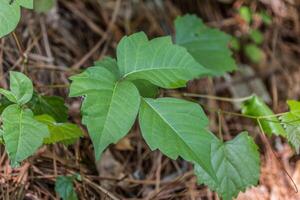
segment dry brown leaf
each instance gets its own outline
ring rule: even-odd
[[[123,151],[133,150],[134,149],[131,144],[130,141],[131,140],[127,137],[126,137],[122,139],[116,144],[115,145],[114,147],[118,150]]]

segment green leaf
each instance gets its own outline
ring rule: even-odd
[[[75,190],[73,186],[73,182],[75,179],[75,177],[73,176],[60,176],[56,178],[55,189],[55,190],[63,200],[77,200],[78,198]]]
[[[0,115],[1,115],[5,108],[12,104],[14,104],[5,97],[2,97],[0,100]]]
[[[143,97],[151,98],[155,98],[158,94],[159,93],[159,89],[158,87],[154,85],[150,82],[146,80],[134,80],[132,81],[139,91],[140,95]]]
[[[269,15],[266,11],[262,11],[261,13],[260,11],[260,16],[262,20],[264,23],[264,24],[269,25],[273,24],[272,23],[272,16]]]
[[[47,115],[40,115],[35,117],[36,120],[42,123],[47,125],[49,130],[50,136],[44,139],[43,143],[46,144],[51,144],[59,142],[65,142],[74,141],[80,137],[83,136],[82,130],[75,124],[69,123],[57,123],[51,116]]]
[[[264,56],[264,52],[257,46],[254,44],[247,44],[244,49],[244,52],[247,57],[250,61],[254,63],[258,63],[261,62]]]
[[[217,140],[215,136],[207,130],[208,124],[208,119],[200,106],[194,103],[183,100],[171,98],[161,98],[154,100],[155,99],[144,98],[141,104],[139,116],[139,121],[142,134],[147,143],[152,150],[158,149],[167,156],[175,160],[179,155],[186,160],[198,164],[214,179],[215,175],[210,162],[210,146],[211,142]]]
[[[70,92],[69,96],[72,97],[84,96],[90,93],[94,93],[96,94],[99,92],[105,91],[109,91],[114,87],[115,83],[117,80],[115,76],[109,71],[103,67],[95,66],[94,67],[90,67],[82,73],[79,74],[74,76],[70,77],[70,80],[72,80],[72,84],[70,86]]]
[[[255,29],[256,30],[252,30],[250,33],[250,37],[252,41],[259,45],[260,43],[261,45],[264,39],[264,36],[263,35],[259,30]]]
[[[6,98],[12,102],[22,105],[26,103],[31,100],[33,93],[33,86],[31,81],[28,77],[23,74],[19,72],[10,71],[10,91],[4,90],[5,89],[0,89],[0,93],[6,97]]]
[[[147,37],[143,32],[139,32],[132,35],[123,37],[117,48],[117,61],[122,79],[133,80],[141,79],[150,81],[153,84],[163,88],[173,88],[184,87],[188,81],[201,75],[207,75],[208,71],[195,61],[189,53],[182,47],[172,44],[171,37],[160,37],[149,41]]]
[[[37,12],[46,12],[50,10],[50,9],[54,7],[55,3],[55,0],[34,0],[34,10]]]
[[[300,101],[288,100],[287,103],[290,109],[290,112],[287,113],[280,117],[281,122],[282,122],[286,132],[288,141],[290,142],[297,152],[299,155],[300,141]]]
[[[272,134],[285,136],[286,134],[277,117],[273,116],[274,114],[272,110],[258,97],[257,96],[253,96],[253,97],[245,102],[242,106],[242,113],[246,115],[257,117],[267,116],[271,116],[270,117],[262,119],[259,120],[262,126],[263,131],[269,135],[270,137]]]
[[[134,122],[140,105],[140,97],[137,89],[132,82],[124,81],[117,82],[115,76],[105,68],[101,67],[90,67],[83,73],[71,77],[72,83],[70,89],[70,97],[81,96],[85,96],[81,111],[83,116],[82,121],[87,127],[94,146],[96,159],[98,159],[105,148],[111,143],[115,143],[128,133]]]
[[[16,27],[20,19],[21,14],[21,10],[20,6],[22,6],[26,8],[33,8],[33,0],[0,0],[0,14],[1,12],[0,19],[0,38],[8,34],[13,31]]]
[[[63,98],[58,96],[43,96],[36,93],[34,93],[32,98],[28,105],[35,115],[40,115],[45,114],[49,115],[54,118],[57,122],[66,122],[68,118],[68,109],[66,106]]]
[[[146,97],[156,97],[159,91],[159,88],[150,82],[146,80],[134,80],[132,81],[138,89],[141,96]],[[114,74],[117,79],[121,78],[120,77],[120,74],[116,60],[110,57],[106,57],[101,60],[94,62],[95,66],[99,67],[103,67],[105,68],[113,74]]]
[[[10,89],[13,94],[14,94],[18,104],[22,105],[26,103],[31,100],[33,93],[33,85],[31,80],[25,75],[23,73],[11,71],[10,74]]]
[[[3,129],[0,129],[0,144],[4,144],[3,136],[4,132]]]
[[[139,109],[140,99],[138,91],[136,87],[132,83],[128,82],[121,82],[115,84],[114,88],[109,91],[103,91],[96,94],[87,95],[83,103],[82,108],[83,117],[82,121],[87,127],[94,145],[95,152],[96,158],[100,158],[100,156],[103,151],[109,144],[117,142],[128,133],[134,122]],[[99,103],[99,98],[101,100]]]
[[[23,6],[24,8],[33,9],[34,8],[34,4],[33,0],[14,0],[18,2],[19,2],[20,6]]]
[[[118,68],[117,61],[114,59],[110,57],[104,57],[104,58],[100,60],[95,62],[94,65],[98,67],[103,67],[109,71],[113,74],[115,75],[116,79],[119,79],[120,77],[120,73]]]
[[[231,41],[230,42],[230,46],[233,50],[238,51],[240,50],[240,42],[238,38],[236,37],[232,37]]]
[[[11,102],[17,103],[17,100],[14,94],[10,91],[0,88],[0,94],[1,94],[6,98],[2,98],[8,100]]]
[[[18,105],[14,104],[7,107],[3,112],[1,116],[3,121],[3,130],[4,132],[3,137],[6,145],[6,149],[10,158],[12,164],[15,166],[20,162],[25,159],[29,156],[33,154],[42,144],[44,138],[49,136],[49,134],[47,126],[35,120],[32,111],[28,109],[23,109]]]
[[[199,183],[203,183],[207,185],[211,189],[217,192],[223,200],[231,200],[238,195],[239,191],[244,191],[246,188],[257,184],[259,179],[260,165],[259,155],[258,148],[251,137],[249,137],[247,133],[243,132],[238,135],[237,137],[230,141],[224,143],[221,141],[213,141],[211,145],[211,161],[214,171],[217,177],[217,180],[213,180],[201,166],[197,165],[195,167],[195,172],[198,177]]]
[[[222,75],[226,72],[232,71],[236,69],[236,65],[234,60],[231,56],[232,54],[229,48],[228,48],[231,37],[228,35],[218,30],[207,27],[202,21],[202,20],[194,15],[184,15],[186,16],[179,17],[175,20],[176,38],[176,43],[186,48],[188,52],[192,55],[197,62],[209,70],[212,75]]]
[[[249,24],[251,23],[252,19],[252,13],[250,8],[246,6],[241,6],[239,9],[239,14],[242,19]]]

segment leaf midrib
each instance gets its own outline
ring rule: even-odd
[[[112,91],[112,94],[110,99],[110,103],[108,108],[107,115],[106,115],[102,131],[101,132],[100,140],[102,140],[103,134],[104,136],[103,132],[104,132],[106,128],[105,128],[107,125],[108,117],[110,114],[113,101],[114,95],[115,95],[115,91],[119,83],[120,82],[116,82],[114,87]]]
[[[171,71],[178,70],[185,70],[188,68],[176,67],[161,67],[157,68],[147,68],[134,71],[132,71],[128,73],[123,75],[123,77],[124,79],[131,75],[135,73],[144,72],[154,70],[154,71],[157,70],[173,70]]]

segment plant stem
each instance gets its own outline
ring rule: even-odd
[[[18,49],[20,53],[21,57],[24,57],[24,51],[20,42],[15,32],[12,32],[13,37],[16,43]]]
[[[222,101],[233,102],[242,102],[250,99],[254,96],[253,95],[247,96],[248,97],[236,98],[232,98],[222,97],[207,95],[198,94],[190,93],[183,93],[183,96],[190,97],[196,97],[210,99]],[[200,103],[198,103],[209,110],[213,111],[218,113],[220,111],[225,114],[231,115],[248,118],[255,119],[264,119],[281,116],[290,112],[287,112],[279,113],[271,115],[259,116],[246,115],[244,114],[227,111],[221,110],[220,109],[206,108],[208,107],[204,105]]]
[[[262,119],[268,118],[281,116],[290,112],[282,112],[284,113],[280,113],[271,115],[262,116],[258,116],[257,118]]]
[[[38,88],[67,88],[71,85],[67,84],[57,84],[55,85],[40,85],[36,87]]]
[[[267,147],[272,153],[275,159],[282,169],[287,176],[289,178],[293,185],[295,193],[298,193],[298,188],[295,182],[284,166],[280,161],[280,160],[277,155],[272,148],[272,147],[269,142],[264,132],[263,128],[259,119],[257,119],[257,123],[258,123],[263,141],[266,143]]]
[[[219,109],[218,112],[218,118],[219,132],[219,136],[222,141],[223,141],[222,126],[222,110]]]
[[[22,58],[22,62],[24,66],[24,73],[27,74],[28,74],[27,71],[28,56],[27,55],[25,52],[23,47],[19,39],[18,38],[17,34],[14,32],[12,32],[13,37],[16,43],[17,47],[19,51],[20,57]]]
[[[231,102],[243,102],[248,100],[252,98],[254,96],[252,95],[246,97],[238,98],[233,98],[221,97],[209,95],[200,94],[190,93],[183,93],[183,96],[190,97],[196,97],[210,99],[222,101]]]

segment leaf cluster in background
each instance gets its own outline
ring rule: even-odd
[[[242,50],[244,54],[251,62],[255,63],[259,63],[264,59],[265,55],[262,49],[261,50],[261,46],[263,43],[264,39],[264,35],[256,25],[253,25],[254,17],[255,19],[259,19],[261,20],[263,25],[267,26],[271,25],[272,21],[272,19],[270,15],[264,10],[255,12],[250,9],[250,7],[246,6],[241,6],[238,10],[238,15],[244,22],[244,27],[245,25],[247,31],[242,31],[242,34],[236,37],[233,37],[231,41],[231,48],[236,51],[238,51]]]
[[[187,81],[207,73],[207,70],[197,63],[193,58],[185,49],[179,46],[172,44],[170,37],[161,37],[149,41],[144,33],[140,32],[123,38],[118,45],[117,50],[117,60],[109,58],[97,63],[99,65],[88,68],[85,72],[71,77],[72,83],[70,89],[70,97],[85,96],[82,107],[83,123],[87,126],[94,146],[97,159],[104,149],[111,143],[115,143],[125,136],[135,121],[140,105],[141,98],[139,93],[144,93],[147,95],[148,87],[139,87],[139,89],[147,89],[139,92],[135,84],[138,84],[137,80],[147,81],[154,85],[165,88],[184,87]],[[111,68],[117,68],[119,72],[113,72]],[[102,99],[102,101],[97,101],[97,99]]]
[[[231,38],[230,36],[222,32],[217,29],[213,29],[206,26],[201,19],[198,18],[194,15],[184,15],[186,16],[179,17],[175,20],[176,38],[176,44],[185,47],[188,51],[194,58],[197,62],[206,68],[210,71],[211,75],[222,75],[226,72],[232,71],[236,69],[236,65],[235,62],[231,56],[231,52],[228,48],[228,44]]]

